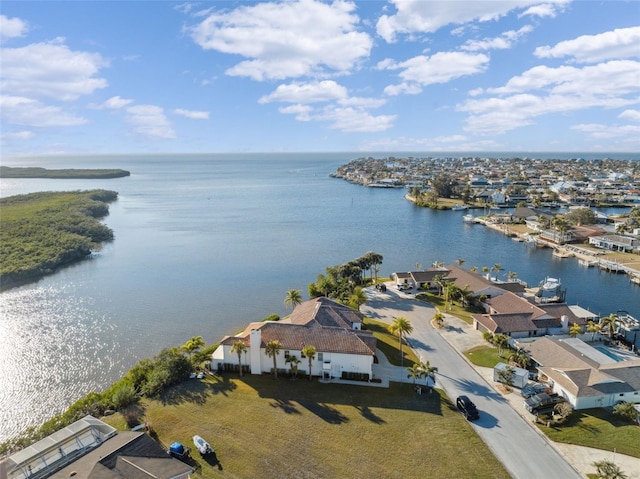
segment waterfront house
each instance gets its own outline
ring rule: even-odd
[[[545,337],[534,341],[518,344],[526,351],[537,368],[540,376],[552,382],[554,392],[564,396],[574,409],[584,409],[596,407],[610,407],[622,401],[640,404],[640,359],[635,359],[631,356],[621,357],[613,351],[597,346],[592,346],[577,338],[555,339]]]
[[[277,340],[281,345],[281,353],[276,356],[276,366],[279,372],[288,372],[289,366],[285,360],[294,355],[302,361],[299,366],[299,371],[308,375],[308,360],[302,356],[302,351],[305,346],[313,346],[317,352],[316,356],[312,361],[311,374],[326,379],[340,378],[347,379],[368,380],[373,377],[372,368],[376,353],[377,341],[371,332],[361,330],[364,316],[359,312],[325,297],[321,297],[304,302],[296,307],[289,317],[278,321],[269,321],[249,324],[242,332],[234,336],[225,337],[212,355],[211,367],[215,370],[238,370],[238,355],[231,351],[235,342],[240,341],[246,345],[246,354],[242,359],[244,368],[252,374],[270,373],[273,367],[273,359],[266,354],[266,346],[270,341]]]
[[[445,267],[449,272],[445,279],[454,283],[458,288],[469,291],[473,297],[478,298],[482,297],[489,298],[502,295],[508,291],[501,286],[510,287],[510,283],[495,283],[488,278],[470,270],[466,270],[454,264]]]
[[[445,268],[431,268],[422,271],[400,272],[395,272],[391,274],[391,277],[394,281],[396,287],[401,288],[415,288],[432,289],[437,286],[437,281],[439,277],[445,277],[449,274],[449,270]]]
[[[589,243],[595,247],[612,251],[629,252],[629,253],[636,252],[640,252],[640,239],[630,236],[615,234],[610,235],[594,236],[589,238]]]

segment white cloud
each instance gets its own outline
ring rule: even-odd
[[[640,69],[640,62],[626,61],[612,61],[603,64],[581,68],[568,67],[552,68],[544,66],[536,67],[517,77],[512,78],[505,87],[486,90],[491,94],[504,95],[504,97],[493,97],[468,101],[458,106],[458,110],[469,113],[466,129],[478,133],[501,133],[533,123],[534,118],[548,114],[569,112],[597,108],[621,108],[638,103],[638,96],[640,89],[637,79],[637,73]]]
[[[95,76],[101,68],[109,65],[99,54],[79,51],[73,51],[63,44],[63,38],[47,43],[36,43],[18,48],[3,48],[0,52],[0,86],[5,93],[36,98],[49,98],[66,101],[73,100],[107,86],[107,80]]]
[[[0,110],[2,117],[2,122],[8,124],[35,127],[64,127],[81,125],[87,122],[84,118],[79,117],[69,113],[58,107],[46,105],[36,100],[18,96],[3,96],[0,97]]]
[[[98,109],[112,109],[114,110],[123,108],[134,102],[130,99],[124,99],[119,96],[115,96],[110,98],[101,104],[97,105],[92,105],[93,108]]]
[[[559,11],[563,10],[564,5],[570,2],[572,0],[568,0],[564,2],[559,1],[554,3],[542,3],[531,7],[527,9],[519,15],[519,19],[521,17],[528,16],[544,18],[545,17],[553,18],[557,15]]]
[[[421,55],[402,62],[396,63],[386,60],[380,63],[387,69],[394,70],[401,70],[399,75],[403,81],[400,85],[388,86],[384,92],[390,95],[404,93],[416,93],[420,91],[417,85],[424,87],[431,84],[444,83],[459,77],[484,72],[489,64],[489,57],[483,54],[471,54],[463,52],[439,52],[430,57]]]
[[[259,103],[263,104],[271,102],[310,103],[338,100],[346,98],[348,94],[346,88],[332,80],[306,83],[297,83],[283,84],[278,86],[275,91],[259,99]]]
[[[28,24],[24,21],[18,18],[9,18],[4,15],[0,15],[0,37],[5,38],[10,38],[23,37],[27,33],[28,29]]]
[[[486,38],[482,40],[468,40],[461,48],[462,50],[467,51],[492,50],[501,49],[507,49],[511,48],[513,44],[523,36],[531,32],[534,29],[529,24],[516,31],[510,31],[504,32],[501,36],[493,38]]]
[[[375,116],[364,110],[356,108],[331,106],[324,108],[321,112],[315,115],[313,119],[331,122],[329,128],[347,132],[375,132],[387,130],[393,126],[396,115],[383,115]]]
[[[640,122],[640,110],[633,110],[629,109],[631,110],[626,110],[621,113],[618,117],[621,119],[630,121],[639,122]]]
[[[173,139],[176,135],[169,121],[165,115],[163,109],[154,105],[140,105],[130,107],[126,109],[127,113],[126,121],[133,126],[133,130],[135,133],[148,138]]]
[[[640,125],[615,125],[593,124],[579,124],[571,127],[571,129],[588,134],[590,138],[597,139],[606,139],[632,137],[637,139],[640,138]]]
[[[182,109],[175,109],[173,112],[174,114],[185,117],[190,119],[203,120],[209,120],[209,112],[205,111],[197,111]]]
[[[35,137],[35,133],[31,131],[25,130],[20,131],[2,132],[1,136],[2,140],[13,140],[24,141],[29,140]]]
[[[556,58],[571,57],[579,63],[594,63],[614,59],[636,58],[640,56],[640,27],[617,29],[596,35],[584,35],[574,39],[560,42],[554,46],[543,46],[535,49],[534,55],[540,58]]]
[[[474,21],[483,22],[495,20],[515,10],[541,4],[540,0],[481,0],[467,1],[462,5],[458,1],[436,0],[429,1],[419,0],[391,0],[397,11],[394,15],[382,15],[377,24],[377,33],[388,42],[395,42],[397,34],[432,33],[447,25],[458,25]],[[545,2],[549,5],[564,4],[567,0]]]
[[[297,104],[279,108],[278,112],[285,114],[290,114],[294,115],[296,120],[301,121],[311,121],[312,119],[310,115],[313,110],[313,107],[306,105]]]
[[[352,2],[337,0],[329,4],[313,0],[294,1],[273,3],[269,2],[241,6],[229,11],[207,12],[205,20],[190,29],[191,38],[203,48],[241,56],[248,59],[228,69],[226,73],[233,76],[246,76],[256,80],[293,78],[310,75],[315,76],[347,72],[370,53],[372,41],[369,35],[357,30],[358,16],[353,13],[357,7]]]

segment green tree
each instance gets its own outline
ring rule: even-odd
[[[503,334],[495,334],[493,337],[493,342],[496,347],[497,347],[498,351],[498,356],[502,358],[503,348],[508,344],[509,338],[507,335]]]
[[[402,366],[404,357],[402,348],[403,338],[406,334],[410,334],[413,330],[413,327],[409,321],[404,317],[397,317],[388,327],[389,332],[394,335],[397,335],[399,339],[399,348],[400,354],[401,364]]]
[[[506,385],[507,390],[511,391],[513,384],[513,378],[515,373],[515,369],[511,366],[507,366],[503,369],[500,369],[497,373],[499,381]]]
[[[289,289],[286,294],[284,301],[285,305],[289,306],[293,309],[299,305],[303,302],[300,290],[293,289]]]
[[[194,336],[188,340],[185,344],[180,347],[187,352],[190,358],[192,357],[195,352],[205,347],[206,345],[202,337],[203,336]]]
[[[362,287],[359,286],[355,288],[354,292],[349,299],[349,303],[359,311],[361,306],[366,303],[367,297]]]
[[[593,333],[592,334],[591,341],[593,342],[595,338],[595,334],[600,331],[600,325],[591,320],[589,320],[587,324],[587,332]]]
[[[602,460],[591,463],[596,468],[597,472],[597,477],[603,479],[627,479],[628,476],[620,469],[620,467],[613,462],[605,460]]]
[[[570,337],[574,338],[580,334],[582,334],[582,330],[581,326],[576,323],[573,323],[569,329],[569,333]]]
[[[444,325],[444,314],[439,311],[434,314],[434,315],[432,320],[434,327],[438,328],[438,329],[443,327]]]
[[[427,361],[420,362],[418,366],[421,371],[422,371],[425,378],[425,383],[429,388],[429,378],[435,383],[435,374],[438,370],[438,368],[431,365],[429,360],[425,360]],[[428,390],[431,392],[431,389]]]
[[[242,340],[238,340],[233,343],[231,350],[231,353],[237,353],[239,366],[239,376],[241,377],[243,376],[242,357],[242,353],[245,353],[247,350],[247,346]]]
[[[291,374],[294,379],[297,379],[298,367],[301,361],[298,357],[294,355],[290,355],[289,357],[285,359],[285,363],[290,365],[291,370]]]
[[[615,333],[617,324],[619,320],[617,314],[611,313],[610,315],[600,319],[600,330],[606,334],[611,341]]]
[[[273,359],[273,369],[274,379],[277,379],[277,358],[282,348],[282,344],[277,340],[271,340],[266,344],[265,351],[267,355]]]
[[[613,406],[613,410],[614,414],[618,415],[630,421],[631,423],[636,424],[640,413],[635,408],[635,404],[630,402],[622,402]]]
[[[308,345],[302,348],[302,355],[308,359],[308,367],[309,365],[308,374],[308,379],[312,381],[312,363],[316,355],[317,351],[315,347],[310,345]]]
[[[519,349],[515,351],[510,355],[509,360],[518,366],[522,368],[526,368],[529,361],[529,357],[525,351]]]
[[[424,371],[422,370],[418,364],[414,364],[410,367],[407,367],[408,374],[407,377],[413,379],[413,383],[415,386],[417,380],[421,379],[424,375]]]

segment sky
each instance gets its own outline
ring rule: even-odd
[[[403,151],[640,152],[640,1],[580,0],[447,0],[331,1],[309,0],[265,1],[2,1],[0,8],[0,159],[31,155],[256,152]]]

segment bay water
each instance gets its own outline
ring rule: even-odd
[[[502,265],[504,278],[510,270],[531,286],[548,276],[560,278],[567,291],[567,300],[604,316],[621,309],[640,317],[640,287],[630,283],[627,277],[585,268],[574,260],[553,258],[550,250],[531,248],[483,226],[463,224],[463,212],[437,211],[417,207],[403,198],[407,190],[366,188],[328,177],[339,166],[360,156],[386,157],[389,153],[293,153],[283,154],[150,155],[44,157],[3,160],[3,165],[54,168],[121,168],[131,171],[131,177],[96,180],[2,179],[2,197],[39,191],[64,191],[103,188],[120,193],[103,222],[114,230],[115,238],[89,259],[63,269],[39,281],[0,293],[0,442],[16,435],[29,426],[38,425],[90,391],[105,389],[140,359],[153,356],[165,347],[180,345],[193,336],[202,336],[209,345],[273,313],[285,316],[291,311],[283,304],[287,289],[300,289],[306,300],[308,286],[328,266],[344,263],[372,250],[385,257],[379,275],[428,267],[435,261],[450,264],[463,257],[465,268]]]

